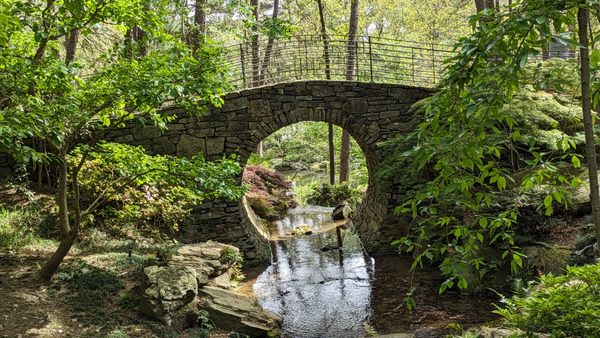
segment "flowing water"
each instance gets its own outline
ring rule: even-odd
[[[293,209],[281,220],[273,222],[270,229],[272,240],[273,263],[255,278],[250,280],[254,294],[263,308],[278,314],[283,318],[282,337],[364,337],[375,330],[379,333],[403,332],[425,337],[438,336],[449,323],[473,324],[493,319],[489,312],[491,300],[480,295],[467,296],[448,293],[442,296],[437,295],[437,289],[442,280],[434,271],[420,271],[414,274],[409,271],[410,258],[397,256],[372,258],[363,253],[360,241],[356,235],[346,230],[342,230],[343,250],[337,250],[338,240],[335,229],[340,223],[335,224],[331,218],[332,208],[306,206]],[[413,286],[417,287],[414,297],[417,302],[417,310],[409,313],[402,303],[407,291]],[[301,225],[309,225],[314,231],[312,235],[291,236],[292,229]]]

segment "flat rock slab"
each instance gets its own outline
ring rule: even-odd
[[[234,262],[224,259],[223,254],[228,251],[239,255],[239,249],[233,246],[211,241],[203,243],[188,244],[181,246],[171,258],[169,266],[190,267],[196,271],[199,287],[209,283],[209,279],[218,277],[227,272],[232,266]]]
[[[231,291],[216,287],[206,286],[199,290],[199,295],[204,297],[205,303],[203,307],[209,314],[216,326],[223,329],[247,335],[251,337],[269,337],[278,336],[281,320],[279,316],[273,313],[264,310],[258,305],[254,299]]]

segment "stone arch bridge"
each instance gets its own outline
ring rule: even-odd
[[[202,118],[191,117],[182,110],[173,110],[176,118],[163,133],[155,127],[142,127],[131,126],[109,131],[106,138],[114,141],[142,146],[154,153],[188,156],[200,152],[208,159],[219,159],[226,155],[238,153],[243,165],[259,142],[277,130],[301,121],[330,121],[348,131],[358,143],[366,157],[370,178],[366,195],[353,220],[359,235],[368,250],[374,252],[391,250],[390,241],[397,237],[403,223],[392,211],[399,202],[401,192],[395,182],[383,182],[373,179],[373,173],[384,158],[380,143],[399,133],[404,133],[414,129],[417,120],[409,113],[409,107],[430,94],[443,69],[443,61],[452,54],[450,46],[436,45],[368,37],[360,37],[355,44],[348,44],[346,37],[329,36],[324,42],[320,36],[301,36],[259,46],[259,53],[253,52],[251,43],[242,43],[225,48],[233,91],[224,97],[224,105],[219,108],[210,107]],[[259,261],[270,255],[267,238],[245,201],[214,201],[195,207],[190,222],[181,226],[184,242],[215,240],[236,245],[243,251],[248,262]],[[10,159],[0,153],[0,173],[10,167]]]
[[[108,132],[107,138],[119,142],[143,146],[154,153],[188,156],[201,152],[210,160],[219,159],[228,154],[238,153],[243,166],[260,141],[279,129],[303,121],[330,122],[347,130],[360,146],[365,156],[370,176],[366,196],[362,204],[357,208],[353,222],[366,248],[372,252],[390,251],[390,240],[399,236],[401,220],[393,214],[394,207],[398,205],[400,192],[393,182],[384,182],[374,179],[372,174],[384,158],[380,143],[395,135],[413,130],[417,121],[409,112],[409,106],[431,94],[429,89],[391,84],[382,84],[340,81],[298,81],[271,85],[230,93],[224,97],[224,105],[220,108],[210,108],[202,118],[191,117],[183,110],[174,110],[176,118],[163,133],[156,127],[128,127]],[[184,240],[192,242],[196,241],[215,240],[236,245],[244,252],[248,261],[264,259],[268,253],[267,238],[245,201],[213,201],[197,207],[193,212],[190,222],[181,227]]]
[[[286,40],[276,41],[270,45],[263,41],[255,52],[249,42],[226,47],[232,87],[237,90],[226,95],[222,108],[209,108],[206,115],[200,118],[190,117],[182,110],[174,111],[176,118],[164,133],[153,127],[138,128],[132,127],[111,131],[108,137],[116,141],[143,146],[152,152],[182,156],[188,156],[201,152],[209,159],[218,159],[233,153],[239,154],[243,166],[260,141],[279,129],[301,121],[331,122],[349,132],[362,149],[366,159],[370,177],[365,199],[356,211],[353,223],[366,248],[371,252],[391,251],[390,240],[399,237],[403,222],[392,211],[399,204],[401,191],[394,183],[375,180],[372,175],[384,158],[380,143],[397,134],[413,130],[417,121],[409,112],[409,106],[431,94],[430,88],[436,84],[443,69],[443,61],[454,53],[449,46],[360,36],[354,44],[349,44],[346,37],[329,36],[324,42],[321,36],[299,36]],[[236,245],[245,253],[246,262],[259,261],[270,256],[267,236],[245,201],[211,201],[194,209],[190,222],[180,227],[185,241],[215,240]]]

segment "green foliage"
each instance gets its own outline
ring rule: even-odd
[[[556,152],[542,152],[546,145],[534,138],[527,140],[527,148],[516,150],[515,143],[521,142],[528,125],[504,110],[517,97],[525,83],[526,66],[530,57],[539,55],[548,42],[555,41],[575,46],[568,33],[562,33],[562,27],[573,26],[575,21],[574,11],[566,11],[549,0],[515,2],[510,11],[487,12],[471,17],[474,33],[460,40],[456,47],[457,55],[449,60],[445,76],[436,92],[427,102],[423,111],[423,121],[414,132],[403,138],[404,143],[413,144],[412,148],[399,154],[397,158],[408,158],[407,163],[412,163],[411,174],[424,180],[407,191],[407,198],[396,211],[410,215],[414,220],[411,234],[392,243],[415,256],[412,268],[422,266],[424,261],[436,262],[447,279],[441,286],[440,292],[454,286],[464,289],[468,287],[468,278],[475,270],[480,277],[496,267],[498,261],[509,259],[512,272],[522,267],[522,255],[516,245],[513,227],[518,220],[519,210],[516,204],[504,205],[499,202],[505,190],[519,186],[525,191],[544,186],[548,193],[544,198],[545,214],[552,214],[554,204],[567,205],[570,188],[579,186],[580,180],[560,170],[554,162],[561,161],[576,167],[580,165],[579,156],[572,151],[577,145],[572,139],[551,134],[542,134],[548,139],[556,141]],[[550,112],[554,107],[541,109],[545,115],[535,114],[526,115],[538,126],[551,126],[565,117],[557,116],[560,112]],[[489,245],[501,249],[501,255],[489,257],[483,253]],[[514,156],[523,149],[527,156]],[[569,111],[566,118],[576,113]]]
[[[352,207],[356,207],[362,200],[364,196],[364,191],[352,186],[347,182],[335,185],[325,184],[319,185],[315,184],[309,185],[309,189],[307,193],[303,198],[305,198],[307,204],[331,207],[334,207],[340,204],[344,201],[347,201]]]
[[[540,284],[530,289],[528,294],[522,296],[518,295],[503,299],[505,305],[494,311],[504,317],[509,325],[519,328],[530,334],[535,332],[542,333],[548,333],[555,337],[565,337],[569,336],[592,337],[600,335],[600,264],[577,267],[568,267],[565,275],[556,276],[545,275],[540,278]]]
[[[258,154],[252,153],[248,159],[247,161],[247,165],[254,166],[258,166],[271,169],[271,163],[267,157],[256,155]]]
[[[227,246],[222,249],[220,259],[221,262],[230,266],[232,272],[231,279],[232,283],[236,284],[240,281],[242,281],[245,277],[242,271],[243,265],[243,256],[239,251],[232,247]]]
[[[319,176],[320,180],[325,180],[326,175],[329,171],[328,153],[329,149],[328,140],[328,124],[321,122],[300,122],[278,130],[264,140],[264,154],[262,158],[270,163],[270,167],[286,173],[294,173],[293,178],[306,174],[312,176]],[[350,181],[357,185],[366,185],[368,181],[368,174],[365,157],[359,145],[351,138],[350,159]],[[342,131],[341,127],[334,126],[334,146],[336,157],[335,167],[339,169],[339,156],[341,145],[341,137]]]
[[[0,207],[0,248],[13,249],[28,246],[35,246],[47,243],[48,234],[45,230],[52,228],[54,224],[54,219],[51,214],[41,206],[34,203],[22,208],[11,210]]]
[[[234,265],[232,264],[239,264],[243,263],[243,258],[239,251],[234,249],[233,247],[227,247],[229,246],[222,248],[221,253],[220,260],[222,263]]]
[[[154,155],[148,155],[143,148],[113,143],[100,143],[95,148],[81,147],[74,151],[68,160],[75,167],[85,152],[87,160],[81,169],[80,188],[82,196],[91,204],[104,202],[107,206],[89,215],[88,226],[97,226],[101,224],[108,229],[118,233],[120,229],[126,230],[130,226],[158,237],[161,232],[171,234],[177,230],[177,226],[187,215],[192,206],[208,198],[222,197],[235,200],[241,198],[244,190],[237,182],[241,168],[234,158],[211,162],[205,161],[200,154],[188,159]]]

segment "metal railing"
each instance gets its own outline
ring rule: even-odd
[[[445,61],[456,54],[451,45],[426,43],[368,36],[358,36],[355,44],[349,46],[347,36],[329,36],[325,42],[321,35],[299,35],[286,40],[273,40],[271,47],[265,38],[258,45],[258,57],[253,57],[252,43],[248,42],[232,45],[226,48],[227,60],[231,68],[230,78],[233,90],[247,89],[265,85],[302,80],[350,80],[364,82],[387,83],[429,88],[434,87],[443,76]],[[578,55],[577,51],[563,50],[557,51],[550,49],[531,57],[530,61],[538,61],[556,57],[566,59],[577,59]],[[348,60],[351,55],[354,59]]]
[[[440,80],[444,67],[444,61],[455,53],[450,45],[434,44],[425,44],[414,42],[366,36],[359,36],[355,45],[349,46],[347,36],[329,36],[326,43],[319,34],[314,36],[295,36],[287,40],[275,40],[269,49],[267,41],[263,40],[259,45],[259,58],[253,58],[252,42],[241,43],[227,47],[227,60],[231,67],[231,85],[237,90],[252,88],[265,85],[301,80],[351,80],[355,81],[399,84],[430,88]],[[348,73],[348,55],[354,55],[352,71]],[[350,47],[354,49],[354,53],[350,53]]]

